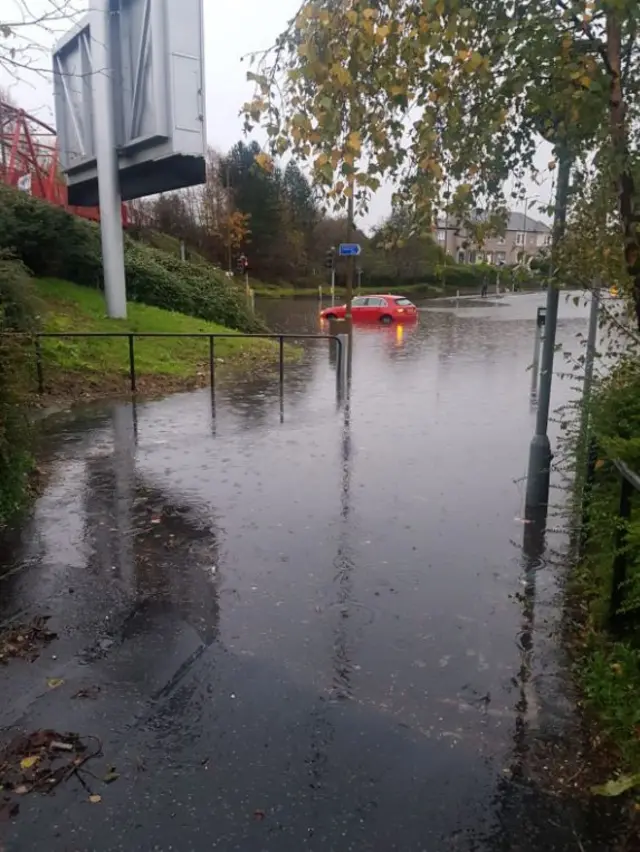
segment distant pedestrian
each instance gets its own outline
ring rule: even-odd
[[[488,292],[488,283],[486,279],[487,278],[485,278],[482,285],[481,293],[481,297],[484,298],[487,296]]]

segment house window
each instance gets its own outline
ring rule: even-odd
[[[493,262],[493,253],[489,251],[489,252],[486,253],[486,262],[490,264],[494,263]]]
[[[505,264],[506,260],[506,252],[502,251],[498,251],[495,256],[496,264],[501,265]]]
[[[550,246],[552,241],[552,235],[547,233],[544,237],[544,246]]]
[[[459,250],[458,253],[457,258],[457,262],[463,264],[465,263],[465,251],[463,250]]]
[[[500,235],[502,236],[498,236],[496,241],[498,245],[504,245],[506,241],[504,235]]]
[[[446,231],[444,230],[439,230],[437,234],[438,243],[439,242],[443,242],[443,244],[446,240]]]
[[[472,264],[476,263],[476,252],[472,250],[470,252],[469,250],[468,261],[471,265]]]
[[[520,232],[516,234],[516,245],[519,246],[523,246],[525,243],[525,234],[521,232]]]
[[[528,239],[528,244],[534,246],[536,245],[537,238],[535,233],[533,233],[527,235]]]
[[[476,263],[482,263],[484,260],[484,253],[480,251],[477,254],[476,259]]]

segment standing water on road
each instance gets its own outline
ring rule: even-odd
[[[429,303],[416,327],[362,328],[355,333],[352,394],[346,407],[335,405],[335,372],[325,344],[311,344],[301,364],[288,368],[282,419],[276,378],[218,389],[213,413],[208,391],[177,395],[163,401],[89,409],[51,427],[49,482],[31,517],[5,552],[0,583],[1,621],[47,615],[59,637],[27,669],[14,663],[0,670],[0,724],[5,728],[72,730],[99,738],[104,758],[99,778],[113,766],[118,778],[106,787],[91,777],[87,789],[75,775],[51,797],[26,796],[6,833],[7,850],[302,850],[477,850],[608,849],[612,843],[596,814],[551,795],[538,777],[548,746],[561,741],[575,725],[570,697],[562,688],[562,662],[552,636],[558,613],[557,569],[543,552],[522,553],[524,481],[535,413],[529,397],[535,311],[544,298],[536,294],[483,303]],[[317,331],[317,304],[273,302],[268,320],[284,331]],[[577,352],[576,334],[586,326],[586,309],[562,302],[558,341]],[[552,407],[568,402],[572,382],[557,379]],[[87,803],[90,791],[103,797],[99,805]]]

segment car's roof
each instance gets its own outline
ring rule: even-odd
[[[384,298],[394,299],[401,298],[407,298],[403,296],[398,294],[388,294],[377,293],[373,294],[364,295],[358,298],[377,298],[375,297]]]

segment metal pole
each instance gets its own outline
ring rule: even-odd
[[[589,402],[593,381],[594,364],[596,351],[598,326],[600,295],[600,287],[598,282],[594,287],[591,293],[591,299],[588,332],[587,343],[585,357],[585,372],[583,390],[583,409],[585,409]],[[585,416],[585,422],[589,419]]]
[[[350,327],[352,312],[353,286],[354,282],[355,264],[356,260],[355,256],[349,256],[347,264],[346,299],[346,306],[345,319],[348,324],[348,331],[350,331]],[[350,244],[353,240],[354,230],[354,200],[353,196],[354,188],[354,182],[352,177],[349,182],[351,190],[348,200],[347,217],[347,229],[346,242]]]
[[[134,394],[136,391],[136,372],[135,367],[134,344],[134,334],[128,334],[129,350],[130,374],[131,390]]]
[[[284,339],[281,334],[279,337],[279,394],[280,416],[280,422],[284,423]]]
[[[526,494],[525,513],[527,518],[534,516],[539,517],[541,512],[546,512],[549,494],[550,470],[552,455],[547,431],[549,416],[559,297],[559,290],[553,278],[557,265],[557,256],[560,242],[565,232],[571,165],[572,161],[567,149],[563,148],[559,153],[558,184],[557,182],[551,259],[552,276],[548,282],[545,333],[541,363],[540,391],[537,411],[535,433],[531,440]]]
[[[215,347],[213,334],[209,336],[209,361],[210,383],[210,387],[213,394],[215,385],[215,363],[214,356],[215,352],[214,345]]]
[[[335,281],[336,277],[335,270],[335,266],[333,266],[331,272],[331,306],[333,307],[335,304]],[[335,264],[335,258],[334,261]]]
[[[105,294],[108,316],[112,318],[126,318],[127,312],[121,204],[113,104],[113,76],[110,25],[110,0],[91,0],[91,44],[93,116],[99,195],[100,219]]]
[[[38,386],[38,393],[42,395],[44,392],[44,384],[43,369],[42,352],[41,341],[39,337],[36,337],[35,345],[36,357],[36,366]]]
[[[534,352],[532,366],[531,398],[535,399],[537,391],[540,363],[540,354],[542,331],[538,318],[537,317],[534,336]]]

